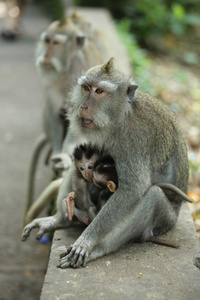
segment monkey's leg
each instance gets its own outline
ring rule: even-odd
[[[70,192],[70,194],[69,192],[66,199],[67,209],[68,218],[71,222],[72,220],[72,219],[75,213],[75,203],[74,198],[75,200],[76,194],[74,192]]]
[[[122,205],[121,191],[118,189],[105,205],[92,222],[85,230],[77,240],[72,247],[68,249],[67,255],[60,259],[60,263],[59,265],[61,268],[85,266],[86,262],[115,251],[129,240],[134,240],[138,238],[144,241],[149,240],[152,235],[156,234],[158,235],[166,232],[172,228],[175,224],[177,219],[177,213],[172,206],[162,190],[158,187],[152,186],[141,199],[129,200],[133,196],[124,191],[125,198],[128,200]],[[116,193],[118,197],[113,197]]]
[[[31,154],[31,157],[29,165],[28,176],[27,190],[24,208],[24,214],[23,221],[25,217],[25,216],[33,201],[33,195],[34,185],[35,173],[39,156],[42,149],[47,142],[47,138],[45,134],[39,136],[34,145],[33,150]]]
[[[89,222],[88,214],[86,212],[75,207],[75,215],[78,219],[81,223],[82,222],[87,225],[91,222]]]
[[[50,217],[39,218],[32,221],[32,222],[25,226],[21,238],[22,241],[25,241],[28,237],[29,236],[32,229],[37,228],[40,230],[38,232],[35,239],[40,240],[45,233],[59,229],[69,227],[71,223],[67,218],[63,218],[59,213],[55,215]]]
[[[89,223],[93,221],[93,220],[96,216],[98,212],[97,209],[98,208],[94,205],[91,205],[88,210]]]

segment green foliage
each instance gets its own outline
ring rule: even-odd
[[[50,1],[42,0],[36,0],[37,3],[41,5],[45,13],[53,20],[60,20],[64,18],[65,16],[64,6],[62,2],[62,0],[48,0]]]
[[[196,13],[200,11],[200,0],[128,0],[123,0],[125,1],[117,0],[95,0],[97,1],[89,0],[76,0],[75,3],[79,5],[88,6],[101,6],[106,7],[110,9],[116,19],[127,18],[131,21],[131,31],[136,34],[137,38],[140,42],[145,42],[149,35],[154,35],[161,36],[167,33],[171,33],[177,36],[182,36],[187,33],[191,26],[200,26],[200,13]]]
[[[200,170],[200,163],[196,161],[192,160],[189,160],[190,167],[191,173],[193,173]]]
[[[144,50],[141,49],[138,45],[136,39],[134,35],[130,33],[130,28],[131,24],[130,20],[126,19],[124,19],[118,23],[117,28],[120,38],[122,42],[125,46],[127,49],[130,61],[132,65],[133,69],[134,77],[137,83],[141,86],[143,91],[146,92],[150,92],[151,88],[149,82],[150,77],[149,68],[151,64],[151,61],[147,56]]]

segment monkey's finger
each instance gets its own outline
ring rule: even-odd
[[[70,247],[69,251],[69,253],[67,249],[67,255],[64,257],[60,258],[60,261],[66,261],[64,260],[71,261],[71,257],[73,256],[75,252],[75,247],[73,250],[73,247]]]
[[[88,260],[89,254],[89,252],[85,252],[87,253],[85,254],[82,266],[85,267],[86,267],[86,264]]]
[[[65,261],[66,262],[59,262],[57,265],[58,268],[66,268],[70,267],[70,260],[69,262]]]
[[[24,230],[21,236],[21,240],[24,241],[28,238],[30,234],[30,230],[28,229],[24,229]]]
[[[65,269],[63,268],[67,268],[71,266],[71,263],[70,262],[66,262],[62,264],[60,264],[60,268]]]
[[[84,265],[85,258],[86,254],[86,250],[84,249],[82,249],[76,262],[74,265],[70,264],[75,268],[77,268]]]
[[[32,230],[33,229],[38,227],[39,226],[35,223],[31,223],[27,225],[25,226],[27,227],[25,227],[21,236],[21,240],[24,241],[29,237],[30,233]]]
[[[71,266],[77,265],[76,264],[79,259],[80,255],[80,254],[82,251],[81,247],[79,246],[76,250],[72,258],[71,259]]]
[[[38,240],[41,240],[42,236],[47,232],[49,231],[45,229],[46,228],[41,227],[38,232],[36,236],[37,241]]]
[[[60,258],[62,258],[68,255],[70,252],[72,248],[72,246],[68,248],[67,251],[64,252],[60,254]]]

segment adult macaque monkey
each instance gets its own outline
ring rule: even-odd
[[[84,140],[78,135],[73,135],[69,132],[63,142],[67,128],[60,115],[61,108],[63,107],[72,83],[83,71],[95,65],[103,62],[102,56],[98,48],[95,43],[95,36],[92,40],[92,32],[89,37],[85,33],[84,21],[82,19],[83,32],[81,26],[77,26],[77,21],[73,23],[74,15],[62,21],[55,21],[48,27],[46,31],[42,33],[37,47],[36,56],[36,65],[38,73],[44,88],[45,99],[44,114],[44,134],[38,139],[32,152],[28,178],[27,197],[25,211],[27,211],[32,201],[34,179],[36,166],[40,151],[48,141],[52,149],[51,157],[53,168],[56,169],[60,167],[66,169],[72,164],[71,155],[75,146]],[[88,32],[90,23],[86,22]]]
[[[75,242],[62,257],[60,261],[60,268],[83,266],[89,261],[117,250],[121,246],[129,240],[139,240],[144,241],[149,240],[151,236],[161,235],[172,229],[176,223],[182,202],[182,198],[174,192],[163,192],[161,188],[154,185],[160,182],[171,183],[186,193],[188,182],[188,162],[186,146],[180,129],[172,112],[161,102],[137,90],[138,86],[127,76],[115,68],[113,58],[105,64],[94,67],[87,71],[85,75],[80,77],[77,84],[74,88],[71,98],[71,106],[69,110],[70,126],[89,141],[97,145],[111,155],[115,161],[118,177],[118,189],[113,194],[94,219]],[[45,232],[62,227],[67,227],[66,221],[63,217],[61,206],[57,214],[53,217],[37,219],[25,227],[22,240],[26,239],[32,229],[38,227],[39,231],[36,238],[40,238]],[[60,191],[57,202],[64,198]]]

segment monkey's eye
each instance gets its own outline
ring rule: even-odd
[[[59,41],[55,40],[53,42],[54,45],[58,45],[59,43]]]
[[[50,39],[51,38],[47,37],[46,36],[45,43],[49,44],[50,43]]]
[[[93,169],[93,167],[94,166],[90,165],[88,167],[89,170]]]
[[[83,171],[86,169],[84,167],[80,167],[80,170]]]
[[[99,88],[97,88],[96,91],[97,94],[99,94],[103,93],[103,90]]]
[[[84,87],[83,85],[83,87],[85,91],[89,91],[89,87],[85,85]]]

